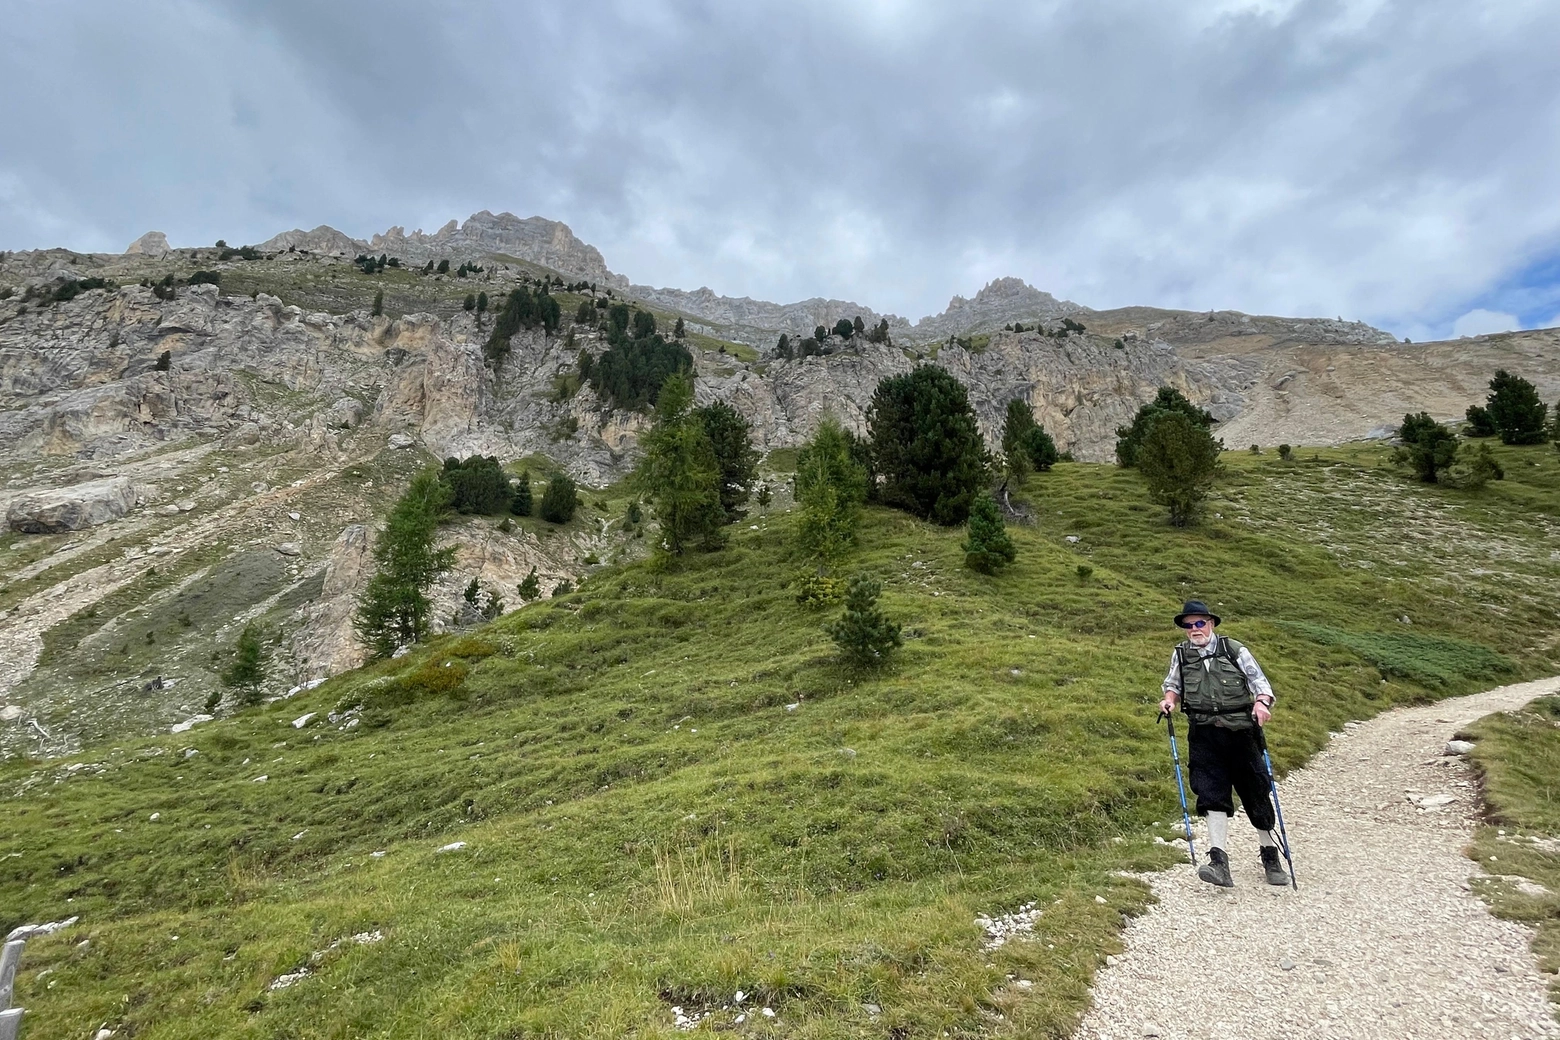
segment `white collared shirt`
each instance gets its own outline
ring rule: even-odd
[[[1248,680],[1252,696],[1259,698],[1275,698],[1270,683],[1248,648],[1242,646],[1237,656],[1236,663]],[[1182,692],[1180,669],[1176,651],[1173,649],[1169,670],[1163,683],[1163,690],[1174,692],[1179,696]],[[1193,645],[1192,650],[1196,658],[1202,661],[1205,670],[1211,669],[1211,659],[1220,652],[1220,641],[1224,638],[1216,634],[1206,646],[1200,649]],[[1186,664],[1190,667],[1193,663],[1189,656]]]

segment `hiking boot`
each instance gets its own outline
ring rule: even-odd
[[[1262,864],[1268,884],[1278,886],[1286,886],[1291,883],[1291,879],[1281,862],[1279,849],[1274,846],[1261,846],[1260,851]]]
[[[1198,875],[1201,880],[1220,887],[1235,887],[1229,868],[1228,858],[1225,850],[1218,848],[1211,848],[1208,854],[1208,862],[1198,868]]]

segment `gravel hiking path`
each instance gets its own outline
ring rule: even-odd
[[[1242,817],[1231,822],[1230,855],[1236,887],[1226,891],[1199,881],[1188,864],[1146,876],[1160,902],[1126,928],[1126,952],[1101,970],[1077,1040],[1124,1040],[1144,1037],[1253,1040],[1305,1038],[1475,1038],[1479,1040],[1560,1037],[1542,976],[1530,952],[1531,930],[1493,917],[1469,888],[1478,866],[1464,855],[1480,805],[1474,776],[1463,760],[1442,754],[1457,729],[1491,713],[1518,708],[1536,697],[1560,691],[1558,677],[1387,713],[1365,723],[1349,723],[1310,764],[1280,782],[1279,792],[1294,854],[1299,892],[1263,883],[1254,831]],[[1205,835],[1197,832],[1199,862],[1206,852]]]

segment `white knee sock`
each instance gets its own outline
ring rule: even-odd
[[[1210,847],[1222,850],[1227,850],[1229,815],[1223,812],[1209,811],[1207,817]]]
[[[1272,831],[1267,830],[1258,832],[1259,840],[1259,845],[1266,847],[1277,847],[1278,843]]]

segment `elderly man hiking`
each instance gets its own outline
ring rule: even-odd
[[[1233,887],[1227,852],[1229,816],[1235,811],[1231,792],[1238,793],[1252,824],[1259,832],[1261,862],[1269,885],[1290,885],[1273,832],[1276,811],[1269,797],[1269,781],[1257,730],[1269,720],[1275,699],[1270,684],[1250,651],[1239,642],[1214,632],[1221,619],[1201,601],[1191,600],[1173,620],[1189,637],[1174,648],[1160,708],[1167,715],[1179,706],[1188,716],[1190,777],[1198,814],[1208,817],[1210,860],[1197,870],[1201,880],[1223,887]]]

